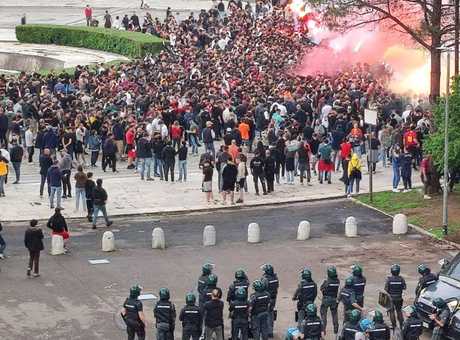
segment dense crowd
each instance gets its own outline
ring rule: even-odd
[[[40,155],[41,197],[47,182],[51,206],[55,207],[54,196],[71,197],[71,170],[80,166],[95,167],[100,160],[104,172],[108,168],[115,172],[120,161],[127,160],[126,167],[140,173],[141,179],[153,180],[156,175],[162,180],[171,181],[187,179],[187,157],[198,155],[200,146],[205,146],[199,162],[203,173],[202,189],[208,202],[214,202],[212,181],[216,178],[223,205],[229,197],[232,204],[243,202],[249,174],[253,177],[255,192],[259,195],[259,183],[264,194],[269,194],[282,179],[292,186],[297,175],[301,184],[310,184],[315,177],[320,184],[332,182],[332,172],[342,169],[341,180],[348,195],[358,191],[363,169],[363,154],[367,155],[367,169],[375,172],[377,163],[381,161],[383,166],[392,165],[394,174],[393,190],[397,192],[401,177],[406,191],[411,189],[412,168],[421,165],[422,180],[426,181],[434,174],[434,168],[429,156],[422,162],[422,142],[431,127],[430,114],[421,102],[405,107],[401,98],[389,91],[386,86],[387,77],[375,71],[378,67],[362,64],[354,65],[330,75],[296,76],[295,68],[309,48],[307,32],[296,32],[291,13],[286,8],[273,6],[270,1],[258,1],[254,9],[239,2],[229,1],[228,6],[219,3],[211,9],[180,21],[168,10],[165,20],[144,20],[145,34],[154,34],[169,40],[165,49],[157,55],[119,65],[91,67],[79,65],[72,74],[46,75],[21,73],[18,77],[0,75],[0,145],[3,149],[0,161],[0,195],[5,196],[4,186],[10,168],[15,171],[16,183],[20,182],[21,161],[26,158],[32,163],[35,150]],[[79,171],[79,178],[74,176],[80,197],[94,199],[87,188],[84,171]],[[376,109],[379,114],[377,126],[368,126],[364,121],[364,108]],[[234,191],[239,191],[238,201],[234,201]]]

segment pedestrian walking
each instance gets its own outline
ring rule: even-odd
[[[84,13],[86,21],[86,25],[88,26],[91,26],[92,16],[92,9],[89,4],[85,6]]]
[[[406,149],[405,148],[404,152],[401,157],[401,176],[403,181],[404,187],[403,193],[404,192],[408,192],[412,190],[412,167],[413,157],[411,153]]]
[[[168,174],[170,174],[171,181],[174,182],[174,174],[175,160],[176,152],[172,145],[170,141],[168,141],[162,151],[162,155],[164,172],[164,177],[165,181],[168,181]]]
[[[4,186],[5,186],[8,173],[8,160],[0,154],[0,197],[5,197],[5,195]]]
[[[31,124],[27,128],[27,130],[25,132],[25,144],[27,152],[28,159],[28,163],[32,163],[33,161],[34,152],[35,148],[35,139]]]
[[[59,166],[59,162],[56,160],[54,160],[53,165],[48,169],[47,176],[47,180],[50,190],[49,201],[50,199],[50,208],[54,210],[54,198],[56,195],[56,207],[61,208],[62,181],[63,176]]]
[[[22,147],[23,146],[18,145],[17,140],[13,139],[11,143],[12,145],[9,152],[10,152],[10,161],[14,170],[16,179],[13,183],[14,184],[18,184],[20,181],[21,167],[22,159],[24,155],[24,151]]]
[[[397,193],[398,192],[399,192],[398,188],[401,176],[401,151],[399,146],[395,145],[393,149],[392,156],[392,160],[393,180],[393,187],[392,191]]]
[[[6,248],[6,243],[1,233],[3,231],[3,227],[1,223],[0,224],[0,259],[4,259],[5,257],[4,252]]]
[[[237,180],[238,170],[234,162],[229,159],[225,167],[222,172],[222,196],[223,200],[222,204],[225,205],[227,202],[227,196],[230,196],[231,205],[235,205],[234,199],[234,195],[236,180]]]
[[[112,26],[112,20],[111,16],[106,9],[104,16],[104,26],[106,29],[110,29]]]
[[[117,172],[116,167],[117,156],[116,158],[117,151],[117,147],[113,139],[113,134],[109,133],[104,143],[103,150],[102,165],[102,169],[105,173],[107,165],[111,167],[113,172]]]
[[[178,151],[178,156],[179,176],[179,182],[183,181],[186,182],[187,180],[187,161],[188,149],[186,143],[186,141],[182,141],[181,146]]]
[[[82,205],[82,209],[85,213],[86,209],[86,194],[85,190],[87,179],[88,179],[86,174],[84,173],[83,168],[80,164],[77,169],[77,173],[73,176],[76,182],[75,186],[76,212],[80,211],[79,210],[80,200]]]
[[[62,175],[62,183],[63,191],[62,198],[64,199],[68,198],[72,198],[71,189],[71,182],[70,180],[72,164],[72,160],[71,156],[68,152],[67,149],[63,149],[62,151],[61,149],[61,159],[59,163],[59,165]]]
[[[90,166],[92,167],[96,167],[96,165],[99,155],[101,148],[101,144],[102,144],[100,136],[98,135],[96,130],[92,130],[90,135],[88,139],[88,148],[91,154],[90,155]]]
[[[238,162],[237,183],[236,188],[239,193],[239,197],[236,203],[243,203],[244,201],[244,190],[246,182],[246,178],[248,173],[246,163],[247,159],[245,155],[241,153],[238,158]]]
[[[356,184],[355,188],[356,190],[356,194],[359,194],[359,186],[362,176],[362,168],[361,161],[357,154],[353,153],[351,160],[348,163],[348,171],[347,169],[348,177],[348,181],[349,181],[347,193],[347,194],[349,198],[353,194],[353,190],[354,184]]]
[[[56,209],[55,207],[55,213],[49,219],[46,226],[52,230],[52,235],[58,235],[62,237],[64,242],[64,246],[65,252],[69,251],[68,245],[70,237],[67,224],[65,219],[63,215],[61,213],[61,208],[57,207]]]
[[[144,135],[137,141],[136,155],[139,160],[140,164],[140,170],[141,180],[144,180],[145,173],[148,181],[152,181],[154,179],[151,175],[152,160],[153,152],[152,148],[153,146],[149,136],[148,132],[144,132]]]
[[[46,148],[45,148],[42,153],[39,157],[40,175],[41,178],[40,183],[40,196],[42,199],[45,183],[47,183],[47,188],[48,196],[50,196],[50,184],[47,180],[47,175],[49,168],[53,165],[53,161],[50,155],[50,150]]]
[[[212,184],[212,180],[214,168],[210,161],[206,160],[202,165],[203,180],[202,181],[202,190],[205,194],[207,202],[207,203],[211,203],[213,199]]]
[[[30,227],[25,231],[24,242],[25,246],[29,252],[29,261],[27,271],[26,273],[29,278],[33,270],[33,277],[37,277],[40,276],[39,271],[39,264],[40,252],[44,249],[43,240],[44,236],[41,228],[37,226],[39,222],[33,218],[30,222]]]
[[[253,177],[255,190],[257,197],[259,194],[259,188],[258,184],[260,180],[263,192],[263,195],[267,195],[267,191],[266,187],[264,171],[264,161],[260,154],[255,154],[254,158],[252,159],[250,163],[250,167],[251,173]]]
[[[93,173],[89,171],[86,175],[87,177],[85,185],[86,204],[87,210],[87,217],[89,222],[93,222],[92,221],[94,210],[94,199],[93,201],[94,194],[95,184],[93,180],[92,181]]]
[[[267,193],[275,192],[274,191],[274,186],[276,167],[276,163],[275,159],[272,155],[270,150],[267,149],[265,152],[264,168],[264,172],[267,184]]]
[[[103,214],[107,227],[112,226],[113,222],[109,220],[107,215],[106,204],[108,197],[106,190],[102,186],[103,180],[99,178],[96,182],[96,187],[94,188],[93,195],[94,210],[92,224],[92,229],[96,229],[97,220],[100,210]]]
[[[331,184],[331,174],[334,169],[334,165],[331,159],[332,149],[328,139],[325,138],[322,145],[318,148],[319,161],[318,165],[319,177],[319,181],[322,185],[323,180],[327,180],[328,184]]]

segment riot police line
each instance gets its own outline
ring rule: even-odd
[[[406,282],[400,274],[400,266],[396,264],[392,265],[383,290],[379,296],[379,304],[386,309],[390,320],[389,326],[385,321],[383,313],[377,310],[365,315],[364,305],[366,280],[361,266],[356,264],[351,267],[351,275],[346,279],[342,288],[335,266],[327,267],[327,277],[319,287],[322,297],[319,307],[319,314],[315,301],[318,296],[318,286],[308,268],[301,269],[298,286],[292,298],[297,304],[294,318],[298,326],[289,328],[284,335],[284,340],[297,339],[319,340],[326,339],[328,318],[328,310],[331,314],[333,334],[327,339],[352,340],[360,339],[379,340],[418,340],[423,331],[423,324],[414,306],[410,305],[403,308],[403,294],[406,289]],[[279,285],[279,279],[271,264],[263,264],[262,269],[262,277],[252,283],[253,292],[249,295],[250,283],[244,270],[238,269],[235,273],[235,279],[229,287],[227,293],[227,300],[231,324],[231,333],[229,338],[233,340],[245,340],[249,338],[266,340],[273,337],[274,324],[277,317],[276,303]],[[185,305],[179,313],[179,320],[182,324],[182,340],[216,339],[224,340],[224,333],[222,291],[217,285],[218,277],[213,271],[213,265],[205,262],[197,282],[198,304],[194,293],[190,292],[185,295]],[[170,291],[166,288],[159,288],[159,300],[153,308],[157,340],[173,340],[176,321],[176,307],[170,300]],[[133,286],[121,312],[127,328],[128,340],[134,340],[136,335],[139,340],[144,340],[146,333],[142,302],[138,298],[141,293],[141,286]],[[436,298],[433,303],[437,310],[430,317],[433,322],[433,340],[441,340],[450,315],[449,309],[444,299]],[[415,292],[417,296],[429,285],[438,279],[425,264],[420,264],[418,268],[420,278]],[[343,306],[343,323],[339,326],[338,306],[341,302]]]

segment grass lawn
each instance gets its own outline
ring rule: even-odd
[[[368,194],[364,194],[357,197],[359,201],[375,207],[389,214],[393,215],[400,213],[407,215],[409,223],[420,226],[433,234],[440,239],[444,238],[442,226],[442,195],[434,196],[429,200],[423,199],[423,192],[419,189],[415,189],[407,193],[394,193],[390,191],[384,192],[374,193],[374,198],[371,204]],[[449,220],[449,234],[445,239],[460,243],[460,188],[456,188],[454,192],[449,194],[448,208]]]

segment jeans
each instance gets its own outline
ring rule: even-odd
[[[191,135],[190,133],[189,138],[189,143],[191,147],[192,151],[192,154],[198,154],[198,141],[196,135]]]
[[[349,178],[349,183],[348,187],[347,194],[352,194],[353,190],[354,183],[356,182],[356,193],[359,193],[359,187],[360,179],[354,177],[350,177],[352,178]]]
[[[213,333],[215,336],[214,340],[224,340],[223,332],[223,328],[222,326],[218,326],[218,327],[211,328],[209,327],[205,327],[205,340],[211,340]]]
[[[28,271],[32,271],[32,269],[35,274],[39,274],[39,263],[40,251],[29,251],[29,260]]]
[[[81,197],[82,207],[83,211],[86,211],[86,195],[85,188],[81,188],[77,187],[75,189],[76,208],[77,212],[79,209],[80,199]]]
[[[400,167],[397,165],[393,164],[393,189],[397,189],[398,186],[400,181],[401,176],[400,175]]]
[[[253,174],[254,185],[257,196],[259,194],[259,190],[258,183],[260,180],[262,187],[263,193],[266,194],[267,192],[266,187],[265,178],[263,174]]]
[[[179,160],[178,167],[179,165],[179,181],[184,180],[184,183],[187,179],[187,160]]]
[[[99,155],[99,151],[91,151],[91,158],[90,163],[91,161],[91,166],[95,166]]]
[[[54,206],[54,197],[56,194],[56,207],[61,207],[61,203],[62,187],[55,187],[51,186],[50,189],[50,194],[49,198],[50,202],[50,207],[53,208]]]
[[[214,158],[215,156],[215,152],[214,143],[212,142],[208,143],[205,143],[205,151],[209,151],[213,156]]]
[[[18,181],[19,183],[20,177],[20,172],[21,162],[11,162],[13,166],[15,173],[17,183]]]
[[[0,234],[0,254],[4,254],[4,251],[6,247],[6,244],[2,236]]]
[[[268,336],[269,320],[268,321],[269,314],[268,312],[264,312],[262,313],[258,313],[260,314],[254,316],[252,321],[253,333],[253,339],[256,340],[260,340],[262,337],[262,340],[267,340]]]
[[[163,162],[164,174],[165,180],[168,181],[168,176],[169,172],[171,176],[171,181],[174,182],[174,171],[175,163],[173,162]]]
[[[28,162],[31,163],[33,160],[34,151],[35,147],[31,146],[33,147],[27,147],[28,158]]]
[[[4,189],[4,183],[6,179],[6,176],[4,175],[2,176],[0,176],[0,194],[4,195],[5,194]]]
[[[94,228],[96,225],[96,224],[99,212],[100,211],[102,212],[106,223],[107,225],[110,222],[107,215],[107,212],[105,204],[103,205],[94,205],[94,210],[92,223]]]
[[[164,175],[163,174],[163,160],[158,158],[159,157],[154,156],[154,173],[155,175],[160,177],[160,179],[163,179]]]
[[[287,171],[286,174],[287,172],[286,179],[287,183],[294,183],[294,171]]]
[[[43,195],[44,186],[47,181],[47,175],[45,174],[46,175],[41,174],[40,191],[40,196],[44,196]],[[47,186],[48,196],[50,196],[50,188],[49,183]]]
[[[141,158],[140,160],[141,164],[140,167],[141,167],[140,171],[141,177],[141,179],[144,179],[144,174],[147,169],[147,178],[150,179],[151,177],[151,167],[152,159],[150,158]]]

